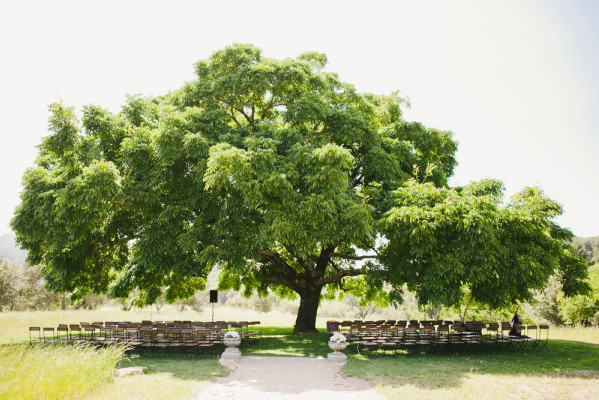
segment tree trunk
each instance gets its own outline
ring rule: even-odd
[[[315,326],[316,322],[317,311],[318,309],[322,287],[318,288],[308,288],[300,293],[300,304],[293,333],[318,333],[318,332]]]

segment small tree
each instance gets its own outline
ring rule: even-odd
[[[17,280],[19,266],[12,265],[0,258],[0,312],[4,310],[12,310],[14,307],[18,297],[18,291],[14,284]]]
[[[558,298],[560,311],[567,323],[572,324],[589,325],[599,311],[599,264],[595,264],[589,268],[589,273],[588,282],[591,288],[590,293],[566,297],[562,293]]]

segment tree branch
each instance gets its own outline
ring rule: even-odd
[[[268,112],[272,108],[274,104],[275,96],[273,95],[267,106],[262,108],[261,117],[260,119],[263,120],[266,116]]]
[[[336,274],[324,277],[316,281],[317,286],[324,286],[333,283],[337,283],[341,282],[342,278],[346,277],[357,276],[365,274],[365,272],[361,269],[350,269],[346,270],[339,270]]]
[[[377,255],[368,255],[358,256],[346,255],[339,253],[334,253],[330,256],[333,257],[340,258],[348,260],[358,260],[371,259],[375,259],[379,256]]]
[[[243,109],[243,107],[241,108],[236,108],[235,106],[235,110],[241,113],[245,118],[248,122],[248,123],[253,124],[253,120],[247,115]]]
[[[231,116],[234,121],[237,125],[239,127],[241,127],[241,125],[238,121],[234,115],[234,107],[231,106],[230,110]]]
[[[323,275],[325,273],[327,265],[328,265],[335,250],[338,244],[332,244],[322,249],[317,261],[316,262],[316,269],[319,273]]]
[[[264,273],[263,277],[273,283],[278,283],[288,287],[297,292],[300,288],[301,283],[298,274],[281,256],[278,252],[270,249],[258,250],[258,254],[264,259],[272,264],[277,269],[277,276]]]
[[[297,260],[307,273],[314,277],[316,277],[315,270],[313,266],[306,259],[302,257],[296,252],[294,247],[291,245],[283,244],[284,248]]]
[[[366,292],[362,289],[358,287],[350,288],[345,287],[344,284],[343,279],[341,279],[339,283],[339,288],[345,292],[347,292],[355,290],[365,294]]]

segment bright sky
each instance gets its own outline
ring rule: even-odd
[[[453,131],[459,143],[458,166],[451,184],[460,185],[489,176],[505,181],[509,196],[529,185],[538,185],[567,210],[558,221],[581,237],[599,236],[599,134],[599,51],[599,2],[593,0],[395,1],[293,1],[274,0],[232,1],[20,0],[0,3],[0,170],[2,174],[0,198],[0,234],[11,232],[8,225],[19,200],[23,172],[34,163],[40,138],[47,135],[48,104],[60,100],[79,109],[90,102],[118,112],[126,94],[160,95],[193,79],[193,63],[234,42],[253,43],[262,49],[265,56],[276,58],[295,57],[306,50],[327,53],[329,68],[360,91],[387,94],[397,89],[413,103],[404,116],[428,126]]]

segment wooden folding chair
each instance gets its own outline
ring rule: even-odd
[[[55,328],[51,327],[46,327],[42,328],[42,341],[45,343],[54,343],[55,341]]]
[[[68,325],[62,324],[60,324],[56,330],[56,342],[59,343],[68,343],[69,341],[69,330]]]
[[[539,325],[539,351],[543,350],[547,345],[548,341],[548,334],[549,326],[547,325]],[[544,330],[545,334],[542,334]],[[545,337],[543,340],[543,336]]]
[[[41,329],[41,327],[29,327],[29,339],[31,344],[35,343],[39,343],[42,342]]]

